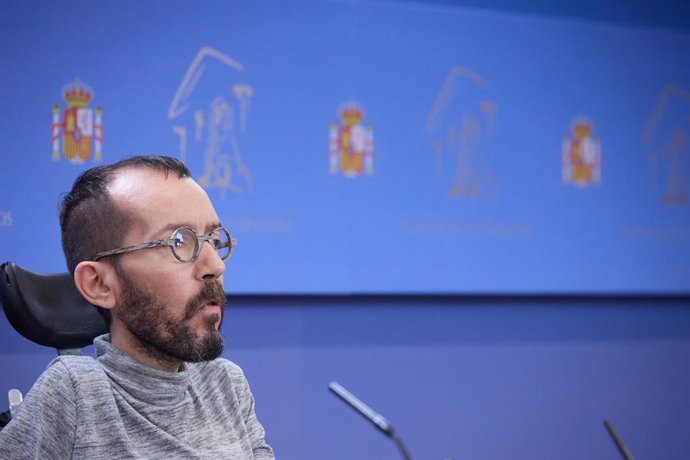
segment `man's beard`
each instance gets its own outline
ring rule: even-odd
[[[172,317],[165,304],[143,289],[138,288],[125,273],[120,273],[123,287],[122,302],[118,316],[121,322],[138,340],[147,353],[162,361],[168,361],[172,358],[186,362],[199,362],[212,360],[220,356],[223,350],[223,339],[220,333],[220,324],[217,331],[215,325],[219,318],[216,314],[205,316],[207,330],[203,335],[197,336],[188,323],[205,303],[217,303],[220,307],[220,323],[222,324],[226,299],[222,283],[215,281],[209,282],[193,297],[187,302],[183,318],[179,319]]]

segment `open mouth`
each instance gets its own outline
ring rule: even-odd
[[[218,303],[212,302],[208,302],[210,303],[205,303],[201,306],[199,310],[202,311],[215,311],[219,312],[221,308],[221,307]]]
[[[199,294],[189,301],[187,305],[185,317],[186,319],[190,319],[199,313],[212,314],[218,314],[222,315],[226,300],[224,292],[221,285],[215,284],[206,284]]]

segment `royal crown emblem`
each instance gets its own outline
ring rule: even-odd
[[[373,129],[371,125],[363,126],[363,122],[365,115],[363,108],[355,102],[349,102],[341,107],[339,114],[342,124],[332,123],[330,127],[329,146],[329,174],[336,174],[340,171],[345,177],[356,177],[364,173],[368,175],[373,174],[374,143],[373,138]]]
[[[571,136],[565,138],[562,147],[562,174],[563,182],[567,184],[572,184],[581,187],[599,184],[601,177],[601,149],[599,140],[593,136],[593,126],[589,121],[583,118],[580,118],[573,121],[571,125]]]
[[[62,137],[62,153],[67,160],[75,164],[81,164],[90,160],[93,152],[95,161],[102,160],[103,129],[102,120],[102,109],[98,106],[94,110],[88,107],[94,96],[93,90],[77,78],[74,82],[66,85],[62,88],[62,96],[68,105],[63,112],[62,121],[60,117],[60,106],[56,103],[53,108],[52,139],[53,152],[52,157],[53,161],[58,161],[60,157],[60,141]]]

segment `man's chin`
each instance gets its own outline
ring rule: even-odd
[[[220,357],[224,349],[224,345],[222,335],[217,331],[210,331],[203,341],[203,344],[199,344],[197,347],[197,353],[187,361],[194,362],[198,362],[211,361]]]

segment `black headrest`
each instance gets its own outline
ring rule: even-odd
[[[0,266],[0,299],[9,322],[22,335],[33,342],[60,350],[79,348],[90,345],[95,337],[108,331],[107,323],[94,306],[87,302],[77,290],[72,278],[68,273],[56,274],[34,273],[11,262],[6,262]]]

